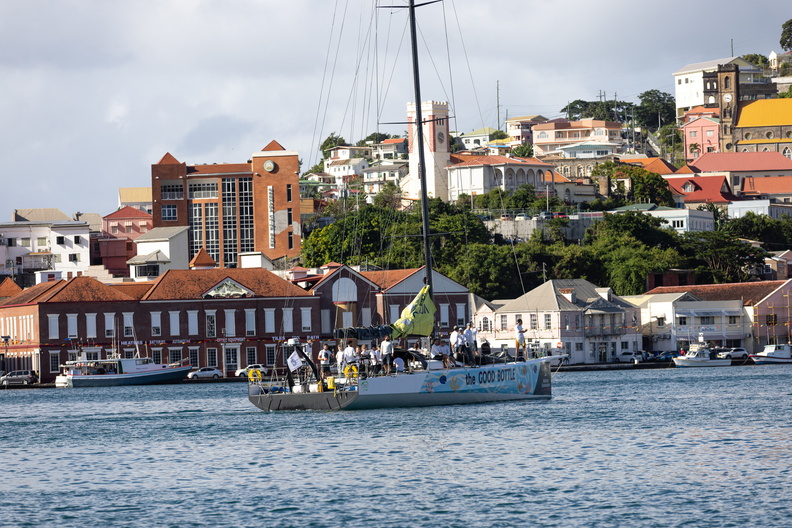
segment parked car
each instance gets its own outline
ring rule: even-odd
[[[522,213],[515,215],[515,221],[519,221],[528,220],[529,218],[529,216],[523,213]]]
[[[747,359],[748,355],[747,350],[742,347],[736,347],[732,348],[728,348],[718,352],[718,358],[735,359]]]
[[[633,352],[629,351],[625,351],[614,357],[614,362],[619,363],[632,363],[637,364],[641,362],[641,357],[637,354]]]
[[[248,377],[249,372],[252,370],[259,370],[263,374],[267,373],[267,369],[264,365],[258,364],[251,364],[244,368],[240,369],[235,372],[235,376],[240,377]]]
[[[493,219],[492,215],[488,214],[483,214],[481,215],[476,215],[477,217],[483,221],[489,221],[493,220]]]
[[[503,214],[500,216],[500,220],[503,221],[509,221],[513,220],[513,216],[510,214]]]
[[[536,218],[540,220],[547,220],[552,219],[553,215],[553,213],[546,211],[542,212],[540,212],[538,216]]]
[[[680,356],[679,352],[673,351],[664,351],[666,352],[661,352],[650,357],[650,361],[663,361],[670,362],[674,357],[678,357]]]
[[[569,217],[565,214],[560,212],[553,212],[552,214],[552,218],[561,218],[565,219]]]
[[[15,371],[12,371],[4,375],[0,379],[0,385],[4,386],[13,385],[29,385],[38,382],[38,376],[34,371],[26,370],[19,370]]]
[[[216,368],[212,367],[204,367],[194,371],[190,372],[187,376],[188,379],[203,379],[210,378],[217,379],[223,376],[223,372]]]

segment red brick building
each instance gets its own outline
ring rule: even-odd
[[[141,235],[148,232],[153,226],[153,220],[152,215],[132,206],[126,206],[103,217],[101,234],[95,238],[91,237],[91,263],[102,265],[114,276],[129,277],[129,272],[127,261],[136,255],[136,245],[134,241]]]
[[[152,165],[152,191],[154,227],[188,226],[189,230],[189,259],[203,247],[220,267],[232,268],[238,265],[240,252],[261,252],[272,260],[299,256],[301,242],[298,152],[286,150],[273,140],[261,152],[253,154],[248,162],[232,164],[188,165],[168,153],[156,164]]]

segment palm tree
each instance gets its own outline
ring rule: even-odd
[[[689,152],[695,156],[693,157],[697,157],[697,153],[700,152],[700,145],[697,143],[691,143],[689,146]]]

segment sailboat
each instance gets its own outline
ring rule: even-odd
[[[463,364],[452,367],[410,352],[403,359],[408,366],[407,371],[369,377],[349,366],[336,376],[323,379],[314,363],[297,342],[292,342],[294,352],[289,356],[287,374],[282,384],[262,380],[260,373],[251,373],[247,397],[258,408],[269,411],[290,410],[344,410],[445,405],[552,398],[550,360],[559,356],[514,361],[508,359],[504,362],[485,365]],[[431,298],[432,286],[431,248],[429,238],[429,221],[424,149],[418,147],[422,213],[422,233],[426,263],[425,285],[394,324],[364,329],[341,329],[341,337],[364,333],[368,338],[389,336],[395,339],[407,336],[428,336],[432,334],[435,318],[435,307]],[[408,4],[416,107],[416,138],[418,145],[423,145],[423,134],[414,0]]]

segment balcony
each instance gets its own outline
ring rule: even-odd
[[[606,336],[619,335],[624,335],[626,331],[625,327],[621,326],[613,327],[609,325],[604,325],[602,326],[589,326],[584,328],[584,337]]]

